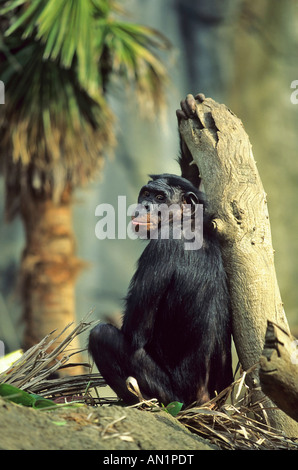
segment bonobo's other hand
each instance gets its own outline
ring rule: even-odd
[[[205,99],[205,95],[201,93],[200,93],[195,96],[195,97],[191,94],[187,95],[185,100],[182,100],[180,104],[182,108],[177,110],[176,113],[178,120],[178,124],[183,118],[184,120],[191,119],[197,117],[196,110],[197,105],[196,100],[202,103]]]

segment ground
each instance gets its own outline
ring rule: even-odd
[[[190,432],[174,418],[164,411],[153,412],[118,406],[110,406],[92,407],[84,405],[77,408],[61,408],[49,411],[37,410],[12,403],[0,398],[0,450],[154,450],[211,450],[217,448],[207,441]]]

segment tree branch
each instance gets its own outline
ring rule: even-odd
[[[262,390],[277,406],[298,422],[298,351],[297,347],[298,341],[287,332],[282,329],[278,326],[268,321],[264,347],[262,355],[260,359],[260,372],[259,372]]]
[[[259,361],[263,347],[267,323],[267,319],[279,325],[288,332],[288,324],[284,311],[276,278],[270,226],[266,196],[253,156],[250,142],[242,123],[227,107],[201,95],[197,95],[196,111],[192,119],[180,119],[179,131],[199,169],[208,201],[209,212],[215,215],[215,221],[222,244],[222,253],[226,271],[228,275],[233,317],[233,336],[239,359],[243,368],[247,370]],[[268,415],[272,425],[284,430],[291,435],[298,435],[298,425],[282,412],[269,410]],[[249,385],[255,389],[255,399],[261,398],[258,370],[249,376]]]

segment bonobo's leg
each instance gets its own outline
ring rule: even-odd
[[[126,378],[130,375],[126,367],[129,362],[131,352],[128,344],[127,344],[121,331],[111,324],[100,324],[91,330],[89,341],[89,350],[95,362],[98,369],[108,385],[115,391],[117,395],[127,403],[132,404],[136,402],[136,397],[128,391],[126,384]]]
[[[98,369],[107,383],[115,392],[122,399],[128,404],[133,404],[138,401],[137,397],[127,390],[126,380],[129,376],[133,376],[137,381],[143,397],[147,399],[156,398],[165,404],[179,399],[173,392],[169,377],[148,355],[144,349],[133,350],[130,345],[126,340],[122,332],[112,325],[108,324],[100,324],[91,330],[89,341],[89,350],[95,362]]]

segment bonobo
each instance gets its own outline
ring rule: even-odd
[[[232,381],[231,350],[231,328],[230,307],[226,276],[223,266],[219,242],[210,216],[207,211],[203,193],[199,191],[199,175],[195,175],[198,184],[194,185],[187,179],[173,174],[156,175],[141,189],[138,200],[140,207],[132,222],[140,232],[146,232],[150,240],[139,260],[127,294],[123,323],[120,329],[110,324],[98,324],[90,333],[89,350],[102,376],[121,399],[128,404],[134,404],[138,398],[127,389],[126,380],[130,375],[136,379],[143,397],[147,399],[156,398],[165,405],[176,400],[187,406],[195,402],[201,405],[229,385]],[[193,222],[198,213],[197,208],[203,204],[203,239],[198,249],[187,249],[189,234],[185,236],[184,222],[188,217]],[[162,222],[159,209],[161,205],[174,207],[167,220],[170,228],[166,237],[162,236]],[[179,120],[193,117],[195,102],[193,98],[182,103],[182,109],[177,114]],[[181,142],[181,161],[191,158],[185,145]],[[175,234],[174,226],[180,228],[180,235]],[[180,207],[180,219],[177,213]],[[184,216],[183,207],[187,209]]]

